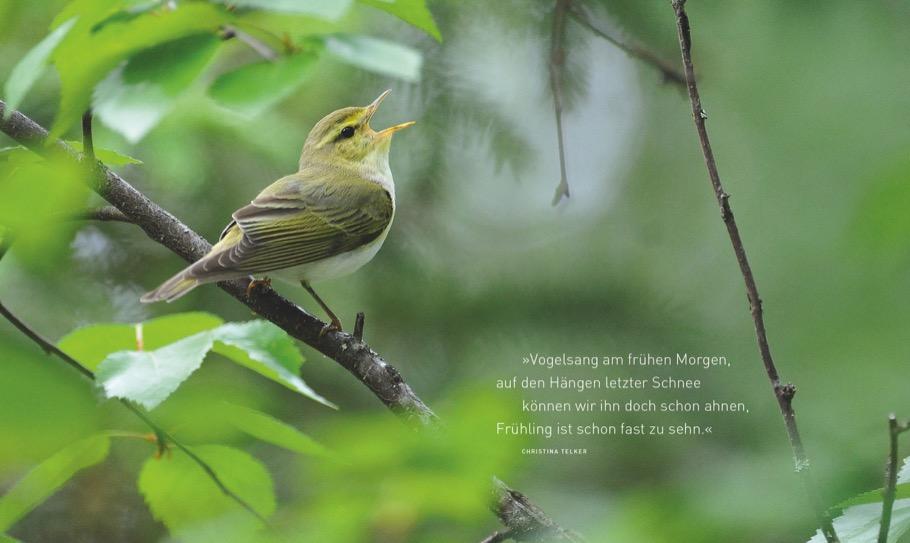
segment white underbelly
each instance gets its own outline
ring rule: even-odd
[[[389,231],[388,227],[381,235],[369,243],[350,251],[321,260],[267,273],[285,281],[297,284],[304,281],[312,283],[345,276],[354,272],[373,259],[381,247]]]

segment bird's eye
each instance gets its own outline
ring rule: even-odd
[[[352,137],[354,135],[355,129],[353,126],[347,126],[342,129],[342,130],[340,134],[341,138],[345,139],[348,138]]]

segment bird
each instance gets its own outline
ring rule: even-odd
[[[318,121],[309,133],[302,148],[297,172],[279,179],[264,189],[247,205],[234,212],[218,241],[207,254],[140,298],[143,303],[172,302],[201,284],[251,277],[247,295],[258,286],[271,283],[270,276],[300,285],[311,295],[331,320],[320,332],[342,331],[342,322],[311,286],[313,282],[349,275],[373,259],[383,244],[389,232],[396,209],[394,183],[389,164],[389,151],[393,134],[416,123],[411,120],[376,132],[368,124],[390,91],[386,90],[367,106],[339,108]]]

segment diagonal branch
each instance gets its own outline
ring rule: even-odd
[[[574,4],[569,8],[569,13],[574,20],[598,36],[604,39],[633,57],[638,59],[658,70],[665,81],[684,87],[686,83],[685,77],[674,64],[629,37],[619,37],[593,24],[589,16],[578,5]]]
[[[838,541],[830,516],[820,502],[811,476],[809,461],[797,425],[792,401],[797,389],[793,384],[782,384],[775,364],[772,357],[764,323],[762,305],[754,276],[729,201],[729,195],[723,188],[709,139],[706,127],[707,116],[702,106],[695,77],[691,54],[691,39],[689,21],[684,6],[686,0],[673,0],[672,5],[675,10],[679,43],[696,130],[710,180],[725,225],[744,281],[761,357],[784,420],[794,458],[796,471],[801,477],[806,492],[818,518],[824,536],[829,543]]]
[[[885,472],[885,484],[883,493],[882,508],[878,538],[877,543],[887,543],[891,522],[893,507],[896,496],[896,492],[898,465],[898,436],[902,433],[910,430],[910,423],[899,423],[895,415],[891,414],[888,421],[889,425],[889,454]]]
[[[270,289],[256,289],[249,298],[245,293],[249,279],[218,283],[222,289],[259,315],[280,327],[290,335],[317,350],[349,371],[392,411],[412,426],[421,427],[435,424],[438,419],[431,409],[416,395],[397,370],[361,340],[344,332],[319,333],[326,324]],[[107,167],[101,164],[96,174],[89,182],[92,188],[144,231],[148,237],[190,262],[196,260],[208,252],[210,244],[171,214],[152,201]],[[78,154],[61,140],[49,144],[47,130],[16,110],[9,113],[8,118],[4,118],[5,103],[0,100],[0,130],[37,153],[62,152],[78,159]],[[500,501],[500,511],[531,505],[522,494],[505,493]],[[540,529],[553,531],[554,527],[563,533],[569,533],[561,528],[540,509],[534,506],[535,514],[530,522],[538,524]],[[500,514],[500,518],[507,522],[508,516]]]

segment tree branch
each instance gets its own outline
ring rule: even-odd
[[[792,401],[797,389],[793,384],[782,384],[771,354],[763,318],[762,303],[748,258],[729,201],[729,195],[723,188],[706,129],[707,116],[702,106],[696,82],[691,55],[691,41],[689,21],[684,8],[685,0],[673,0],[672,5],[675,10],[679,42],[689,97],[699,141],[712,187],[744,281],[761,357],[784,420],[794,457],[796,472],[800,475],[811,504],[818,518],[824,536],[829,543],[838,542],[837,536],[830,517],[818,498],[810,471],[810,465],[797,425]]]
[[[392,411],[412,426],[434,425],[438,419],[403,379],[398,371],[362,341],[344,332],[319,333],[326,324],[270,289],[257,289],[247,298],[246,289],[249,279],[217,283],[218,286],[259,315],[280,327],[290,335],[317,350],[349,371]],[[190,263],[208,252],[210,244],[168,212],[157,205],[102,163],[94,178],[89,180],[91,188],[113,205],[150,237]],[[60,140],[47,145],[47,130],[16,110],[4,118],[5,103],[0,100],[0,130],[37,153],[63,152],[78,160],[78,153]],[[507,522],[514,517],[503,512],[531,507],[535,512],[526,525],[539,524],[540,531],[556,529],[569,534],[518,492],[510,491],[499,500],[502,511],[496,512],[511,530],[516,528]],[[495,485],[503,485],[497,478]]]
[[[570,543],[585,543],[585,539],[580,535],[559,526],[542,510],[531,502],[524,494],[509,487],[498,478],[494,478],[494,502],[493,509],[503,524],[510,529],[504,533],[508,538],[520,541],[548,538],[558,541],[564,541]]]
[[[574,20],[598,36],[611,43],[631,56],[640,60],[658,70],[665,81],[684,87],[686,83],[684,74],[670,62],[632,39],[618,37],[594,25],[587,14],[578,6],[574,4],[569,8],[569,13]]]
[[[898,436],[910,428],[910,423],[901,424],[897,420],[895,415],[891,414],[888,419],[889,427],[889,454],[885,470],[885,482],[883,494],[880,528],[877,541],[881,543],[887,543],[891,522],[893,506],[896,496],[897,474],[899,468],[898,449]]]
[[[571,0],[556,0],[553,18],[550,55],[548,66],[551,92],[553,99],[557,137],[560,168],[560,181],[557,187],[551,205],[557,205],[564,197],[569,198],[569,187],[567,179],[564,138],[562,122],[562,75],[565,59],[564,41],[565,37],[565,26],[566,16]]]

